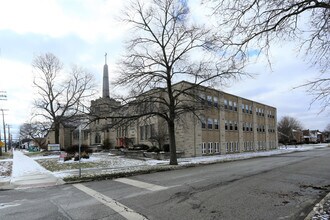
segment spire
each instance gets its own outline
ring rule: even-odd
[[[107,57],[107,53],[105,53],[105,64],[103,70],[103,93],[102,98],[105,98],[110,97],[109,92],[109,79],[108,72]]]

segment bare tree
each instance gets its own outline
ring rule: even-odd
[[[330,133],[330,123],[328,124],[327,125],[324,130],[324,132],[326,132]]]
[[[168,139],[168,133],[166,128],[167,128],[165,124],[161,124],[158,128],[157,131],[153,131],[151,136],[150,136],[149,140],[152,144],[154,146],[158,145],[158,149],[160,150],[164,150],[163,147],[163,146]]]
[[[63,65],[57,57],[49,52],[45,54],[35,57],[32,63],[33,68],[36,75],[33,82],[36,89],[36,97],[34,101],[34,106],[36,109],[34,116],[40,116],[51,123],[55,132],[55,142],[59,144],[59,127],[61,122],[83,112],[84,107],[84,103],[89,98],[95,94],[94,76],[82,68],[75,66],[73,66],[68,74],[63,74]]]
[[[144,111],[135,111],[135,117],[158,116],[167,122],[170,147],[170,164],[177,165],[176,155],[175,124],[182,114],[197,111],[196,107],[188,100],[197,99],[196,87],[201,84],[223,83],[227,80],[239,77],[242,72],[239,60],[231,59],[225,51],[221,50],[221,46],[212,31],[203,24],[199,25],[194,23],[190,17],[189,7],[186,1],[174,0],[153,0],[147,3],[138,0],[131,3],[125,11],[124,20],[132,27],[131,38],[127,43],[127,51],[121,63],[121,72],[115,84],[130,89],[129,97],[126,97],[126,102],[133,106],[143,107]],[[193,83],[183,89],[175,87],[176,83],[183,79]]]
[[[280,141],[284,143],[289,143],[294,138],[293,131],[296,130],[302,130],[303,128],[303,127],[300,121],[297,119],[293,117],[287,116],[285,116],[281,118],[281,119],[278,123],[277,128],[278,126],[278,131],[280,134]]]
[[[24,124],[20,126],[20,131],[19,136],[20,134],[20,139],[31,139],[41,148],[46,148],[46,141],[45,137],[47,134],[49,126],[49,123],[38,122],[34,122],[32,123],[24,123]]]
[[[236,54],[248,60],[253,51],[263,52],[268,55],[271,43],[283,40],[292,41],[298,44],[298,50],[311,65],[320,69],[320,76],[313,76],[310,80],[300,87],[306,88],[307,92],[313,96],[312,103],[318,101],[323,105],[323,110],[330,105],[330,79],[329,75],[330,63],[330,0],[279,0],[275,1],[263,0],[248,0],[246,1],[236,0],[214,1],[206,0],[202,1],[211,5],[220,27],[228,31],[226,37],[222,38],[222,42],[230,46],[236,46]]]

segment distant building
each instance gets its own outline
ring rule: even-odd
[[[309,130],[303,130],[304,140],[305,143],[307,144],[318,143],[318,131],[316,130],[311,130],[307,129]]]
[[[76,116],[65,119],[60,123],[59,132],[59,141],[60,147],[63,151],[64,150],[74,145],[78,145],[79,143],[79,126],[81,126],[82,131],[82,135],[81,144],[87,145],[89,146],[90,145],[89,136],[88,119],[86,116],[82,115],[76,115]],[[54,144],[55,142],[55,131],[52,125],[46,137],[47,141],[47,144]]]

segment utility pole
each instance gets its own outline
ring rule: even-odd
[[[10,150],[11,148],[11,139],[10,126],[11,125],[7,124],[8,136],[8,143],[7,150]]]
[[[5,152],[7,152],[7,147],[6,132],[6,127],[4,115],[4,111],[7,111],[7,109],[0,109],[2,112],[3,126],[4,140],[5,148]]]
[[[4,138],[5,152],[7,152],[6,136],[5,120],[4,119],[4,111],[7,111],[1,108],[0,110],[2,111],[3,125]],[[7,96],[6,91],[0,91],[0,101],[5,101],[7,100]],[[1,54],[1,49],[0,51],[0,56]]]

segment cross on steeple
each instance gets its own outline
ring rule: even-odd
[[[105,53],[105,64],[107,64],[107,53]]]

